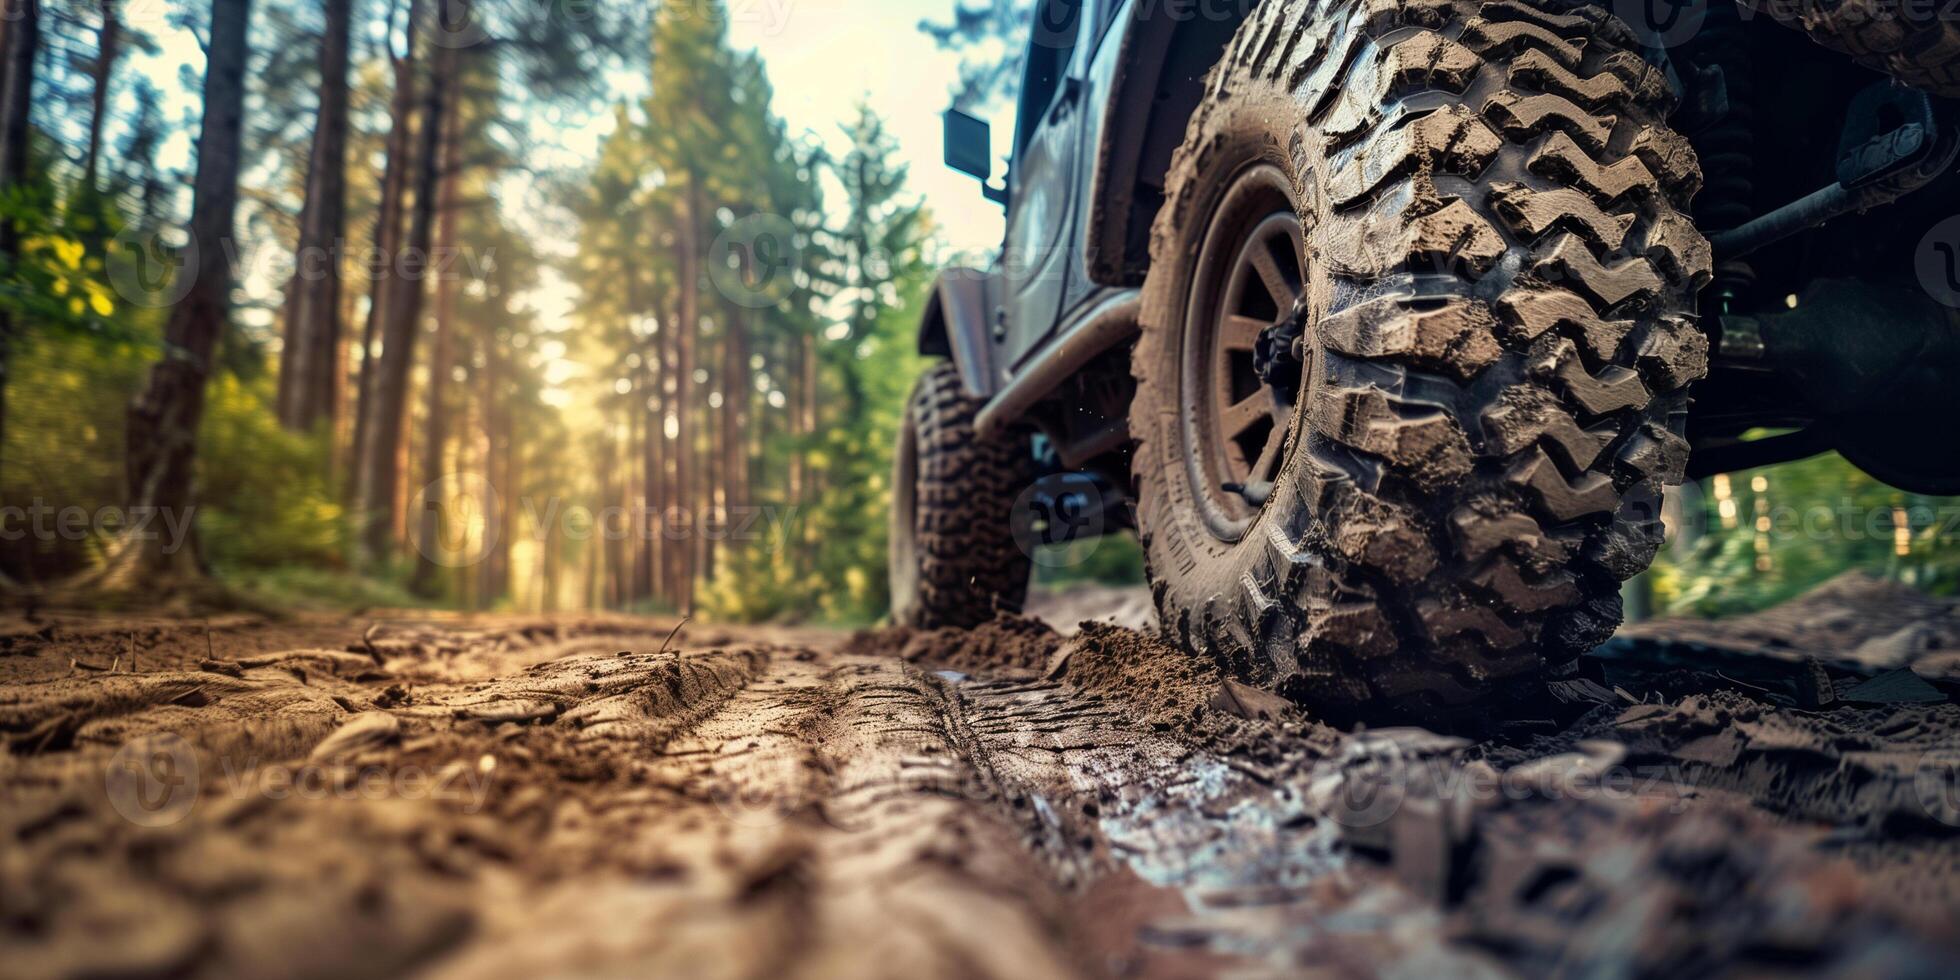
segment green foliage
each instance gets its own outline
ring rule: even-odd
[[[1671,527],[1670,541],[1648,578],[1658,612],[1721,616],[1753,611],[1783,602],[1847,570],[1863,570],[1939,594],[1953,594],[1960,586],[1960,499],[1914,495],[1888,487],[1833,454],[1808,460],[1707,480],[1678,492],[1687,510]]]
[[[1032,23],[1033,5],[1029,0],[953,0],[951,18],[945,22],[923,21],[917,26],[942,49],[960,54],[959,84],[954,94],[955,107],[971,112],[984,111],[988,106],[1011,99],[1017,94],[1023,52]]]
[[[77,507],[90,511],[124,503],[123,444],[126,397],[140,383],[142,359],[138,345],[54,330],[33,329],[17,344],[10,368],[4,448],[0,448],[0,500],[15,506],[42,505],[59,509]],[[83,569],[102,556],[101,541],[27,540],[0,543],[0,557],[9,576],[33,582],[49,581]]]
[[[1083,582],[1094,582],[1113,585],[1141,585],[1145,580],[1143,552],[1139,541],[1133,534],[1118,532],[1099,538],[1060,545],[1037,556],[1034,579],[1037,585],[1059,586]]]
[[[865,108],[843,123],[851,149],[832,159],[813,135],[793,136],[771,108],[773,90],[759,57],[731,49],[722,2],[596,8],[573,16],[527,0],[471,0],[472,23],[488,41],[469,47],[457,85],[458,208],[444,215],[468,267],[429,307],[445,312],[446,363],[423,343],[407,411],[412,487],[452,473],[486,477],[503,498],[497,547],[468,569],[413,569],[411,550],[363,578],[344,571],[350,519],[343,509],[347,425],[298,436],[274,424],[275,277],[242,273],[237,321],[227,325],[205,392],[194,487],[199,555],[226,585],[265,605],[322,608],[419,605],[400,582],[461,606],[553,609],[588,599],[631,610],[683,602],[688,586],[668,574],[696,559],[665,543],[651,583],[648,545],[569,537],[527,508],[546,502],[593,511],[672,507],[699,513],[726,503],[766,508],[761,535],[707,549],[693,585],[700,613],[733,619],[817,618],[862,624],[884,615],[891,456],[900,417],[920,365],[914,335],[933,272],[923,259],[932,228],[883,121]],[[12,315],[9,417],[0,456],[0,498],[95,510],[126,504],[125,415],[156,357],[178,256],[159,239],[186,195],[155,161],[171,156],[174,96],[142,77],[120,82],[136,111],[108,124],[97,179],[82,187],[70,119],[40,120],[32,181],[0,193],[0,213],[21,230],[21,260],[0,273],[0,307]],[[320,10],[298,5],[270,10],[255,30],[239,235],[245,252],[291,248],[307,188]],[[575,253],[559,263],[551,216],[517,215],[501,197],[560,117],[631,61],[650,73],[651,95],[620,107],[591,171],[563,179],[556,196],[579,222]],[[357,6],[348,184],[348,241],[372,241],[383,143],[402,10]],[[103,562],[108,540],[0,544],[0,572],[44,585]],[[992,38],[1026,31],[1027,3],[988,1],[929,31],[950,47],[985,57]],[[1060,577],[1136,578],[1134,541],[1078,545]],[[88,59],[68,59],[47,91],[77,109],[94,93]],[[547,315],[557,280],[539,272],[551,263],[580,297],[568,324]],[[997,93],[1013,72],[976,62],[968,83]],[[360,329],[364,284],[349,279],[349,330]],[[842,208],[825,209],[824,187],[843,189]]]
[[[931,278],[915,271],[893,286],[901,302],[880,312],[869,324],[865,335],[832,359],[827,372],[835,386],[862,392],[863,410],[832,419],[807,448],[820,490],[814,502],[795,511],[786,545],[772,539],[747,544],[719,569],[702,598],[704,614],[712,618],[751,621],[815,617],[837,623],[862,625],[883,617],[888,603],[887,553],[893,448],[912,383],[924,367],[912,344]]]
[[[400,583],[399,577],[374,577],[331,568],[292,565],[260,569],[220,569],[219,576],[228,587],[241,594],[251,604],[265,608],[294,611],[341,612],[374,609],[425,609],[431,605],[428,599],[416,596]]]
[[[325,436],[298,436],[279,429],[270,411],[271,379],[262,376],[250,383],[222,372],[209,383],[198,457],[197,534],[202,557],[220,568],[251,569],[298,563],[337,566],[345,527],[327,478]],[[142,384],[153,345],[129,341],[110,341],[84,335],[40,331],[18,353],[9,387],[10,420],[0,475],[0,499],[95,511],[126,503],[123,438],[128,396]],[[80,570],[105,556],[104,541],[37,541],[32,569],[19,569],[40,580]]]
[[[325,430],[313,435],[293,434],[279,427],[271,410],[273,387],[269,376],[245,382],[232,375],[219,375],[207,385],[207,414],[200,434],[198,527],[202,557],[219,568],[252,569],[298,564],[329,568],[339,567],[348,524],[328,478],[331,449]]]
[[[112,336],[127,336],[140,312],[119,296],[110,272],[110,259],[105,244],[121,230],[121,222],[106,200],[94,194],[79,194],[70,207],[53,204],[49,189],[30,182],[0,190],[0,220],[11,222],[20,241],[20,258],[13,268],[0,267],[0,306],[24,325],[41,332],[76,332]]]

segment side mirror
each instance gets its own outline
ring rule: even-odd
[[[1006,191],[990,184],[992,157],[991,128],[987,122],[955,109],[949,109],[944,116],[944,161],[951,169],[979,179],[983,186],[983,193],[989,200],[1005,204]]]

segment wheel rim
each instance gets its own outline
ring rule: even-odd
[[[1280,392],[1259,377],[1253,349],[1260,334],[1292,317],[1305,289],[1306,269],[1302,229],[1285,175],[1276,166],[1260,165],[1240,175],[1226,191],[1208,229],[1192,277],[1193,286],[1183,323],[1181,404],[1183,408],[1189,480],[1206,524],[1214,535],[1229,542],[1241,539],[1262,508],[1230,488],[1274,483],[1285,461],[1297,391]]]

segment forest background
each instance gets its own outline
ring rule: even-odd
[[[639,4],[474,0],[5,0],[0,71],[0,588],[24,597],[79,586],[107,601],[182,596],[276,608],[677,611],[726,619],[868,623],[883,617],[891,442],[916,375],[915,328],[932,277],[945,265],[978,262],[999,211],[931,166],[930,119],[882,117],[866,91],[844,96],[820,83],[825,60],[899,49],[931,52],[949,67],[944,92],[907,95],[988,115],[1005,131],[1028,21],[1026,0],[932,0],[923,18],[780,6],[773,45],[744,46],[756,5],[694,0]],[[1636,610],[1728,614],[1769,605],[1853,566],[1944,594],[1960,589],[1960,502],[1894,492],[1833,456],[1700,482],[1675,497],[1671,546],[1631,591]],[[1142,581],[1135,541],[1113,536],[1040,561],[1041,584]],[[186,515],[181,531],[133,544],[128,525],[149,512]],[[771,87],[771,56],[799,78],[788,100]]]

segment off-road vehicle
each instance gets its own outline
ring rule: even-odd
[[[899,444],[891,566],[896,618],[920,626],[969,626],[1022,602],[1029,578],[1028,528],[1055,536],[1135,526],[1166,632],[1245,678],[1329,710],[1445,713],[1567,666],[1621,622],[1620,583],[1649,566],[1663,541],[1662,491],[1689,478],[1835,451],[1884,481],[1924,494],[1960,492],[1960,438],[1950,433],[1960,375],[1960,255],[1960,113],[1960,5],[1814,0],[1748,9],[1724,0],[1620,0],[1611,8],[1548,0],[1039,0],[1004,187],[992,186],[987,124],[948,113],[946,156],[1007,208],[1005,248],[992,268],[944,272],[921,324],[920,351],[943,358],[919,382]]]

